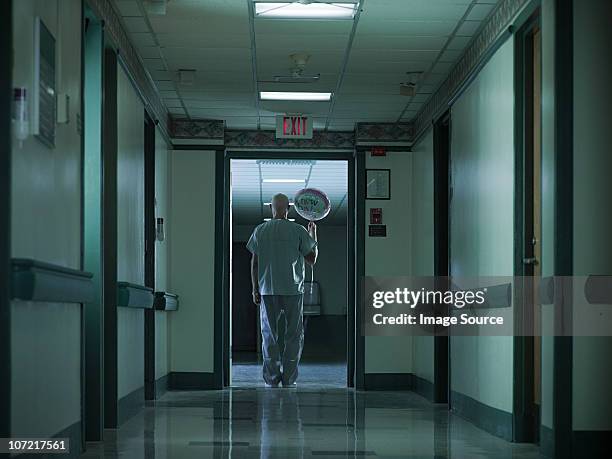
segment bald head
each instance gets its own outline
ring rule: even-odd
[[[274,195],[272,199],[271,204],[273,218],[286,218],[288,213],[289,205],[289,199],[285,194],[279,193]]]

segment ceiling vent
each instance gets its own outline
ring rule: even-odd
[[[416,96],[417,84],[420,80],[422,76],[423,72],[420,71],[416,72],[407,72],[408,77],[408,81],[400,83],[399,93],[403,96],[412,97]]]
[[[177,73],[178,77],[178,83],[182,85],[189,86],[193,85],[195,81],[196,70],[192,69],[179,69]]]

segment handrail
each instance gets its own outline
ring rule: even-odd
[[[481,305],[475,302],[467,306],[458,310],[473,309],[485,309],[508,308],[512,306],[512,283],[504,283],[496,285],[477,288],[473,288],[463,291],[478,292],[486,289],[486,295],[484,295],[484,301]],[[452,287],[454,291],[456,288]]]
[[[612,276],[606,275],[588,275],[584,288],[584,294],[589,304],[612,304]]]
[[[162,292],[155,292],[154,309],[157,310],[170,311],[174,311],[178,310],[179,302],[178,295],[167,292],[160,291]]]
[[[93,274],[88,272],[27,258],[12,258],[11,298],[20,300],[42,302],[65,303],[85,303],[92,302],[94,298]]]
[[[117,307],[125,307],[147,309],[153,308],[154,298],[153,289],[137,284],[122,281],[117,283]]]

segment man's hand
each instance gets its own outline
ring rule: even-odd
[[[259,305],[261,302],[261,295],[259,291],[254,291],[252,292],[253,302],[257,305]]]
[[[317,225],[313,222],[315,221],[310,221],[308,225],[308,231],[312,237],[316,240]]]

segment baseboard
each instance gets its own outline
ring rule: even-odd
[[[159,399],[161,397],[168,391],[169,381],[169,374],[167,374],[155,380],[155,399]]]
[[[552,458],[554,454],[554,433],[553,429],[543,425],[540,425],[540,454],[546,457]]]
[[[610,458],[610,438],[612,438],[612,431],[608,430],[604,430],[600,431],[573,431],[573,438],[572,457],[579,459]]]
[[[168,390],[207,390],[222,389],[215,384],[214,373],[200,372],[169,372]]]
[[[119,399],[117,406],[117,425],[120,426],[143,409],[145,404],[145,391],[144,386]]]
[[[429,401],[433,403],[434,401],[434,384],[427,380],[416,375],[413,375],[413,391],[418,394],[425,398]]]
[[[513,422],[511,413],[489,406],[470,397],[455,391],[451,391],[451,400],[450,407],[453,412],[476,425],[478,427],[492,434],[508,441],[512,441]]]
[[[413,373],[365,373],[364,378],[364,390],[381,390],[385,391],[408,390],[413,390]]]

